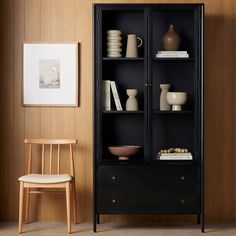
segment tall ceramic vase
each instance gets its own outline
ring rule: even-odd
[[[137,89],[128,89],[126,90],[128,97],[129,95],[129,97],[126,102],[126,110],[129,111],[137,111],[138,109],[138,102],[135,96],[137,95],[138,91]]]
[[[170,84],[160,84],[161,91],[160,98],[160,110],[165,111],[165,110],[167,111],[171,109],[171,107],[170,105],[167,101],[167,93],[169,92]]]

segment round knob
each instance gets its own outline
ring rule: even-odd
[[[114,199],[112,199],[112,203],[115,204],[117,201]]]
[[[185,180],[187,178],[185,176],[181,176],[181,180]]]
[[[112,176],[112,180],[116,180],[116,176]]]
[[[181,201],[181,204],[184,204],[185,202],[185,200],[183,198]]]

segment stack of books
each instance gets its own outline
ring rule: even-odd
[[[119,96],[116,85],[115,81],[107,80],[103,80],[103,106],[104,110],[109,111],[111,110],[111,91],[113,96],[115,105],[116,106],[116,110],[122,111],[123,110],[122,107]]]
[[[193,160],[192,154],[189,152],[185,153],[164,153],[160,155],[157,156],[157,159],[160,160]]]
[[[189,53],[188,55],[187,51],[158,51],[157,55],[156,53],[156,58],[189,58]]]

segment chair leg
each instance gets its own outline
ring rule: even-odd
[[[74,210],[73,208],[74,216],[74,223],[77,224],[77,204],[76,193],[75,180],[73,180],[72,183],[72,193],[73,197],[72,195],[73,199],[73,206]]]
[[[30,197],[30,188],[26,188],[26,200],[25,215],[25,223],[28,224],[29,222],[29,211]]]
[[[67,224],[68,234],[72,233],[71,232],[71,224],[70,209],[70,182],[67,182],[66,185],[66,199],[67,215]]]
[[[23,217],[23,206],[24,190],[24,183],[22,182],[20,182],[20,186],[19,199],[19,230],[18,228],[19,233],[22,233],[22,229]]]

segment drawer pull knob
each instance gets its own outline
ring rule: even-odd
[[[116,180],[116,176],[112,176],[112,180]]]
[[[114,199],[112,199],[112,203],[115,204],[117,201]]]
[[[181,204],[184,204],[185,202],[185,200],[183,198],[181,201]]]
[[[186,179],[186,177],[185,176],[181,176],[181,179],[182,181]]]

